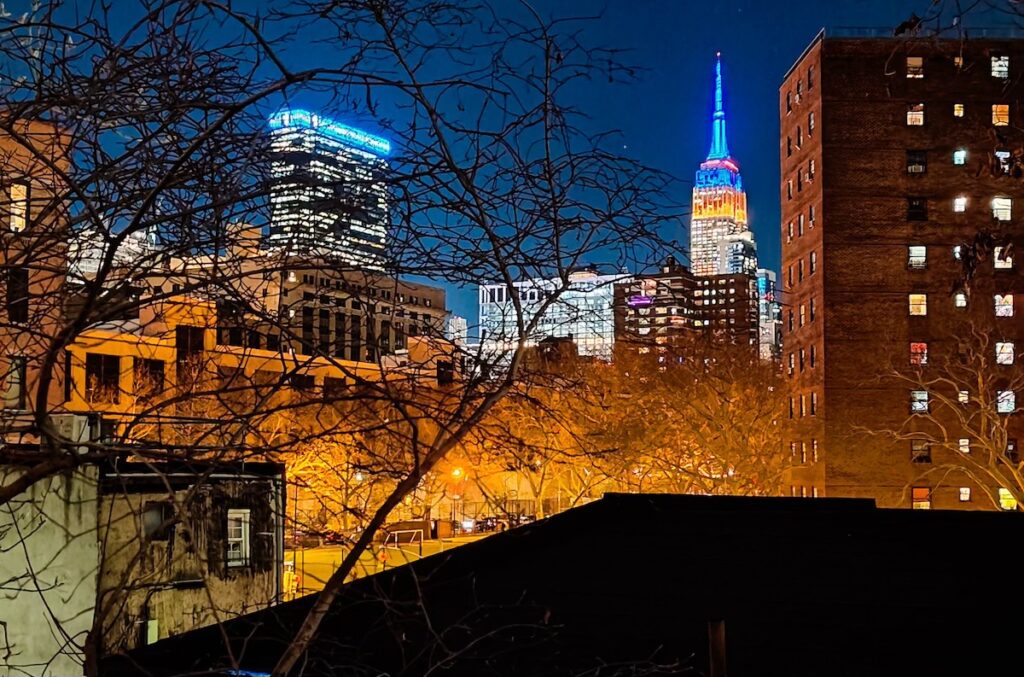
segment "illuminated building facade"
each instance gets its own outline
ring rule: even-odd
[[[757,304],[754,277],[740,273],[698,277],[670,256],[657,273],[634,276],[615,285],[615,336],[620,345],[639,347],[641,351],[687,341],[701,332],[717,340],[743,345],[756,345],[758,334]]]
[[[754,264],[749,270],[724,268],[722,263],[729,264],[730,257],[723,256],[721,244],[726,238],[747,234],[750,245],[753,246],[753,237],[748,228],[746,202],[739,166],[731,156],[727,141],[722,86],[720,54],[716,63],[715,108],[713,117],[711,149],[696,174],[692,198],[690,237],[690,255],[693,273],[698,276],[715,275],[725,273],[744,273],[753,274],[756,269],[756,253]]]
[[[615,284],[630,279],[628,274],[601,275],[591,267],[570,272],[567,283],[560,279],[532,279],[514,282],[511,293],[517,294],[522,308],[523,323],[529,324],[543,310],[542,314],[528,338],[527,345],[534,345],[546,338],[572,338],[577,345],[579,355],[610,359],[615,338],[615,324],[613,308]],[[517,316],[508,286],[504,284],[480,286],[480,337],[484,352],[493,355],[513,352],[519,339]],[[545,308],[542,307],[557,293],[557,298]]]
[[[385,262],[385,244],[389,221],[386,156],[390,153],[390,144],[387,140],[302,110],[286,110],[270,118],[272,168],[270,244],[296,253],[326,255],[360,268],[381,269]]]
[[[781,356],[782,340],[782,324],[781,303],[776,272],[766,269],[757,269],[756,274],[756,281],[758,312],[758,336],[759,354],[762,360],[779,360]]]

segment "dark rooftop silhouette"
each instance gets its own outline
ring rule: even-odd
[[[722,621],[729,675],[796,675],[975,674],[983,666],[1011,665],[1024,624],[1017,612],[1022,597],[1011,552],[1024,531],[1024,515],[1004,513],[882,510],[863,500],[716,497],[611,494],[594,503],[350,584],[343,590],[300,667],[304,675],[425,675],[434,665],[438,675],[627,675],[709,673],[709,628]],[[227,667],[221,629],[212,627],[175,637],[103,664],[106,675],[181,673]],[[311,596],[228,622],[222,627],[243,670],[268,673],[315,598]]]

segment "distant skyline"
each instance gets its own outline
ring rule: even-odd
[[[562,16],[602,16],[585,26],[591,42],[630,50],[624,58],[641,69],[636,83],[625,85],[596,84],[590,89],[578,92],[581,105],[589,111],[596,129],[620,129],[622,152],[679,178],[677,201],[688,205],[695,171],[709,151],[713,108],[715,53],[721,51],[726,91],[730,151],[743,171],[750,224],[757,241],[761,265],[777,271],[780,263],[780,203],[778,89],[786,72],[823,27],[849,26],[894,27],[914,12],[923,15],[931,0],[793,0],[784,4],[762,0],[720,0],[713,2],[650,0],[612,0],[603,4],[587,0],[546,0],[539,5],[544,13]],[[477,314],[477,290],[450,290],[450,309],[475,324]],[[688,244],[687,231],[664,234],[684,245]]]

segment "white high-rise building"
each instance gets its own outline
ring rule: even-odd
[[[777,277],[774,271],[764,268],[756,270],[757,286],[758,314],[758,334],[759,354],[761,359],[768,360],[773,359],[777,360],[781,358],[782,340],[782,325],[781,302],[777,285]]]
[[[385,265],[385,247],[389,221],[386,156],[390,153],[390,144],[387,140],[303,110],[286,110],[270,118],[272,163],[271,220],[268,242],[271,247],[283,247],[294,253],[330,256],[359,268],[380,269]]]
[[[468,331],[468,324],[466,318],[451,313],[446,319],[445,330],[445,338],[453,343],[457,345],[465,345],[467,341]]]
[[[511,292],[517,295],[522,309],[523,320],[526,325],[540,314],[538,322],[527,338],[527,345],[534,345],[547,337],[570,338],[575,342],[580,355],[611,359],[614,342],[614,284],[630,280],[629,274],[602,275],[589,268],[571,272],[568,277],[568,288],[561,279],[533,279],[514,282]],[[517,316],[508,286],[502,284],[482,285],[479,290],[481,343],[484,352],[492,356],[513,351],[519,339]]]
[[[719,256],[718,267],[720,274],[745,274],[753,276],[757,273],[758,267],[757,248],[751,231],[747,230],[740,233],[723,236],[718,243],[718,252]]]

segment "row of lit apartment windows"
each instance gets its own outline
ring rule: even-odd
[[[996,54],[990,56],[990,73],[991,77],[1003,80],[1009,79],[1010,57],[1005,55]],[[905,62],[905,71],[907,79],[923,79],[925,76],[925,58],[922,56],[907,56]],[[954,57],[954,64],[958,69],[963,67],[963,57],[958,55]]]
[[[818,451],[818,444],[817,439],[812,439],[810,446],[810,454],[808,454],[808,446],[806,441],[790,441],[791,460],[795,463],[797,462],[798,452],[799,454],[799,462],[801,465],[809,463],[817,463],[819,458]]]
[[[787,243],[791,242],[794,238],[794,236],[801,237],[805,234],[805,227],[814,228],[816,224],[816,209],[815,205],[809,205],[806,217],[803,213],[799,214],[796,220],[796,228],[794,228],[794,220],[789,221],[787,225]]]
[[[801,303],[798,308],[798,315],[799,327],[803,327],[806,323],[813,322],[816,318],[816,307],[815,298],[810,298],[807,304]],[[788,312],[788,332],[794,332],[794,313],[791,308]]]
[[[906,150],[906,173],[910,175],[919,176],[927,173],[928,161],[928,153],[924,150]],[[996,150],[993,155],[999,170],[1003,174],[1010,174],[1013,163],[1011,152],[1004,148]],[[954,150],[952,154],[952,164],[956,166],[965,166],[968,158],[968,149],[960,147]],[[993,165],[993,171],[997,168]]]
[[[806,497],[816,498],[820,495],[817,487],[795,486],[791,485],[790,490],[790,496],[795,497],[808,498]]]
[[[813,251],[808,254],[806,268],[807,276],[815,275],[817,268],[817,253]],[[796,282],[803,282],[805,275],[805,268],[804,259],[802,258],[796,262]],[[787,270],[787,284],[788,288],[792,289],[794,282],[794,267],[791,263]]]
[[[927,268],[928,260],[928,249],[926,245],[908,245],[907,250],[908,256],[907,267],[912,270],[923,270]],[[992,255],[993,270],[1012,270],[1014,261],[1010,254],[1012,250],[1008,247],[1002,246],[995,246]],[[958,261],[962,259],[962,245],[953,246],[953,258]]]
[[[916,486],[911,488],[912,509],[931,509],[932,488],[928,487]],[[1017,502],[1012,493],[1007,488],[998,488],[998,500],[1001,509],[1011,511],[1017,509]],[[958,487],[958,496],[960,502],[970,502],[972,499],[972,491],[970,487]]]
[[[1015,362],[1015,343],[1011,341],[997,341],[994,345],[996,365],[1013,365]],[[928,343],[921,341],[913,341],[909,343],[909,363],[914,366],[928,366]]]
[[[807,137],[813,137],[816,125],[816,120],[814,111],[810,111],[807,117]],[[798,150],[802,148],[804,139],[802,127],[798,125],[795,132],[795,145]],[[792,156],[794,144],[794,136],[787,136],[786,147],[787,145],[787,157]]]
[[[808,67],[807,76],[806,74],[807,90],[809,91],[813,89],[815,84],[815,69],[813,65]],[[802,102],[804,87],[804,80],[801,78],[796,81],[795,100],[797,104]],[[792,91],[786,93],[786,110],[787,114],[791,113],[793,109],[794,98]]]
[[[926,440],[910,440],[911,463],[932,464],[932,444]],[[1008,462],[1016,463],[1020,461],[1018,442],[1016,438],[1007,439],[1003,454]],[[969,438],[960,438],[952,450],[959,454],[971,455],[971,442]]]
[[[906,103],[906,126],[925,126],[925,116],[926,106],[924,102]],[[991,104],[991,124],[998,127],[1010,125],[1010,104]],[[963,103],[953,103],[953,116],[959,118],[964,117],[965,108]]]
[[[993,294],[994,312],[996,317],[1014,317],[1014,294]],[[908,310],[910,316],[926,316],[928,312],[928,293],[910,293],[908,297]],[[966,308],[968,304],[968,297],[966,292],[960,291],[953,294],[954,307],[961,308]]]
[[[1013,200],[1007,196],[994,196],[989,203],[992,218],[1001,221],[1010,221],[1012,216]],[[928,219],[928,199],[923,197],[907,197],[907,221],[923,221]],[[951,205],[953,213],[965,213],[968,205],[968,198],[962,195],[954,197]]]
[[[927,390],[910,390],[910,414],[928,414],[931,410],[931,393]],[[1000,414],[1013,414],[1016,410],[1016,396],[1014,390],[996,390],[996,412]],[[959,391],[957,400],[962,403],[965,391]],[[969,403],[969,394],[966,399]]]
[[[805,172],[804,166],[798,167],[796,175],[796,192],[802,192],[805,180],[809,183],[813,181],[816,175],[816,163],[813,158],[808,161]],[[794,195],[794,182],[792,178],[787,181],[787,199],[792,200]]]
[[[788,375],[795,375],[798,366],[800,372],[803,372],[806,365],[813,369],[816,365],[816,345],[811,345],[808,350],[802,347],[797,351],[790,352],[788,356]]]
[[[789,418],[794,419],[798,417],[813,416],[817,416],[817,408],[818,402],[817,393],[812,391],[809,395],[805,394],[789,397]]]

